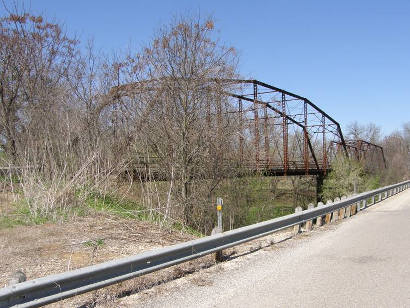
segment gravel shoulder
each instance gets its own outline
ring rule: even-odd
[[[332,307],[410,307],[410,240],[410,189],[371,207],[348,219],[315,229],[309,233],[304,233],[283,241],[276,239],[277,244],[267,246],[254,252],[217,265],[173,281],[127,297],[116,299],[111,306],[122,307],[268,307],[303,307],[307,306]],[[271,241],[275,242],[274,235]]]

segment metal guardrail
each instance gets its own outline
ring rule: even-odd
[[[366,208],[366,200],[373,199],[373,203],[378,202],[410,187],[410,180],[400,183],[356,195],[340,201],[252,225],[190,241],[164,248],[147,252],[133,256],[86,267],[71,271],[31,280],[0,289],[0,307],[37,307],[107,286],[190,260],[197,258],[249,241],[268,235],[276,231],[306,222],[352,205],[357,204],[359,211],[362,203]],[[378,201],[375,200],[374,196],[378,196]]]

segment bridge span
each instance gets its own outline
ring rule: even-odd
[[[384,168],[386,164],[382,147],[363,140],[346,140],[343,135],[340,124],[326,112],[307,98],[302,96],[257,80],[227,79],[210,79],[200,81],[197,91],[205,91],[216,92],[225,99],[212,101],[208,98],[204,104],[197,104],[193,111],[198,119],[202,119],[206,122],[204,126],[212,138],[224,132],[224,121],[230,122],[230,127],[234,127],[236,138],[233,148],[235,153],[230,153],[229,158],[223,153],[218,154],[218,164],[229,159],[243,169],[268,175],[324,175],[330,170],[332,161],[338,152],[360,160],[371,160],[371,164],[376,168]],[[142,102],[146,96],[155,96],[160,100],[165,99],[161,90],[163,80],[146,80],[116,86],[111,89],[107,100],[112,104],[125,104],[129,101]],[[150,167],[160,171],[162,167],[155,166],[155,161],[159,162],[165,159],[164,154],[147,157],[141,153],[142,160],[151,163]],[[178,79],[166,79],[178,90],[179,85]],[[140,172],[145,171],[145,166],[141,166]],[[216,129],[216,133],[211,132]]]

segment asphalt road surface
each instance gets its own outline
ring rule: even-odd
[[[124,300],[121,306],[133,307],[137,306],[152,307],[410,307],[410,189],[385,200],[350,218],[287,241],[278,248],[261,250],[251,256],[241,257],[233,261],[225,262],[220,269],[202,273],[195,273],[199,277],[183,278],[185,281],[176,282],[164,291],[153,292],[145,296],[132,296]],[[194,284],[195,279],[202,278],[210,283]]]

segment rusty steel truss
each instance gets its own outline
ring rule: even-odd
[[[348,157],[355,157],[359,160],[364,159],[369,151],[379,150],[385,163],[382,147],[362,140],[352,141],[345,141],[339,123],[307,98],[256,80],[222,79],[209,79],[203,87],[212,87],[215,83],[230,100],[229,109],[218,107],[213,114],[208,107],[205,117],[210,124],[212,117],[217,117],[217,121],[221,120],[222,114],[228,114],[238,122],[238,133],[237,148],[240,166],[245,169],[260,172],[266,175],[325,175],[330,169],[331,162],[337,153],[341,152]],[[112,93],[116,98],[140,91],[152,90],[151,80],[123,85],[113,88]]]
[[[332,142],[340,143],[344,152],[348,154],[347,149],[339,123],[308,99],[290,92],[256,80],[225,80],[224,82],[230,82],[240,85],[236,93],[226,93],[237,100],[238,110],[241,129],[239,135],[239,149],[241,162],[249,168],[262,171],[269,174],[284,175],[301,175],[326,174],[330,167],[330,162],[333,157]],[[249,155],[244,155],[245,151]]]
[[[365,163],[370,164],[374,167],[379,168],[387,168],[387,163],[384,154],[383,147],[378,145],[361,139],[355,140],[346,140],[345,143],[348,153],[349,157]],[[336,143],[336,151],[340,151],[341,143]]]

